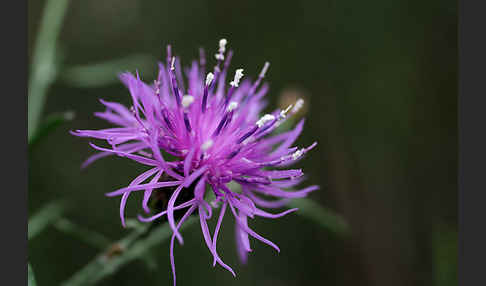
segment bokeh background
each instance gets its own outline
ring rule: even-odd
[[[176,262],[179,285],[457,285],[457,3],[451,0],[412,1],[404,0],[360,1],[356,0],[288,1],[154,1],[83,0],[70,2],[61,28],[57,55],[60,65],[59,75],[49,89],[43,115],[59,112],[74,111],[75,118],[56,129],[29,150],[29,216],[51,201],[62,197],[75,203],[67,215],[72,221],[101,233],[114,240],[126,235],[118,219],[118,200],[105,197],[104,193],[124,186],[142,170],[137,164],[118,158],[104,159],[81,171],[80,165],[93,151],[85,140],[71,136],[68,131],[74,129],[96,129],[109,126],[91,114],[103,109],[98,98],[129,104],[129,92],[115,79],[120,67],[133,71],[138,68],[144,80],[151,81],[155,78],[156,59],[165,59],[165,45],[170,44],[186,65],[197,56],[199,46],[214,54],[219,38],[228,38],[230,48],[234,50],[233,67],[242,66],[246,75],[257,75],[265,60],[272,62],[266,79],[272,84],[268,96],[272,106],[279,105],[296,95],[306,97],[306,127],[297,144],[306,145],[318,140],[318,148],[299,164],[309,176],[308,184],[320,184],[322,189],[309,195],[313,200],[343,216],[350,225],[350,237],[341,237],[300,216],[293,215],[277,220],[254,219],[253,228],[277,243],[282,250],[278,255],[269,247],[256,241],[247,266],[237,262],[231,218],[226,219],[218,249],[224,260],[238,272],[236,279],[220,267],[214,268],[198,226],[185,230],[186,244],[176,248]],[[58,285],[95,256],[98,250],[51,227],[29,242],[29,258],[39,285]],[[164,242],[152,250],[158,267],[148,269],[143,261],[134,261],[100,282],[99,285],[171,285],[168,243]],[[45,1],[28,1],[28,51],[30,64]],[[129,204],[128,214],[134,216],[139,207]]]

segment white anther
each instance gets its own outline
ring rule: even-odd
[[[213,144],[214,143],[212,139],[210,139],[208,140],[201,145],[201,149],[203,152],[209,149]]]
[[[230,102],[227,108],[228,113],[229,112],[237,108],[238,104],[239,103],[235,101],[231,101],[233,102]]]
[[[300,149],[302,150],[298,150],[292,154],[292,159],[295,160],[301,157],[304,153],[304,149]]]
[[[260,78],[264,78],[265,75],[270,65],[270,63],[269,62],[265,62],[264,66],[259,75]]]
[[[227,40],[223,38],[223,40],[222,38],[219,42],[219,53],[221,53],[221,54],[225,52],[226,48]]]
[[[194,101],[194,97],[190,95],[184,95],[182,98],[182,102],[181,102],[183,106],[183,107],[187,107],[191,105]]]
[[[301,98],[299,98],[295,103],[294,108],[292,108],[292,113],[297,113],[302,107],[303,105],[304,107],[304,100]]]
[[[206,86],[209,86],[210,85],[214,78],[214,74],[210,72],[207,74],[206,81]]]
[[[292,113],[296,113],[302,108],[304,104],[304,100],[301,98],[299,98],[296,102],[292,110]]]
[[[175,57],[172,57],[171,64],[171,69],[172,71],[175,70]]]
[[[237,69],[235,73],[234,79],[231,83],[230,81],[230,85],[234,87],[238,87],[240,81],[243,76],[243,69]]]
[[[286,115],[290,109],[291,109],[292,105],[289,105],[286,109],[281,111],[280,113],[280,117],[282,118],[286,118]]]
[[[226,50],[226,48],[227,40],[223,38],[219,42],[219,47],[218,54],[215,54],[215,58],[218,60],[224,60],[224,53]]]
[[[264,116],[259,119],[256,123],[256,125],[260,128],[266,123],[275,119],[275,116],[270,114],[265,114]]]

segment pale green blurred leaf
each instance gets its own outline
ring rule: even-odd
[[[67,208],[67,204],[63,201],[54,201],[45,206],[33,216],[29,219],[28,226],[28,239],[30,240],[41,232],[49,225],[53,223],[59,219]]]
[[[308,198],[300,198],[291,200],[287,207],[296,208],[300,209],[296,213],[317,223],[328,230],[339,235],[347,235],[349,231],[348,225],[344,218],[330,210],[320,205],[314,201]],[[241,191],[241,187],[238,183],[234,182],[230,182],[228,186],[232,191],[240,193]]]
[[[35,280],[35,277],[32,269],[30,263],[28,263],[28,286],[36,286],[37,284]]]
[[[60,284],[65,286],[92,285],[109,275],[113,274],[123,266],[137,259],[145,260],[148,251],[155,246],[168,239],[172,232],[168,223],[154,228],[145,238],[143,235],[149,226],[145,224],[142,228],[136,229],[125,238],[113,244],[109,251],[97,256],[90,262],[76,273],[68,280]],[[191,216],[184,224],[181,228],[185,228],[197,222],[197,218]],[[117,254],[113,254],[113,249],[118,249]]]
[[[28,90],[28,136],[29,142],[34,134],[36,134],[46,97],[47,92],[49,85],[53,82],[57,75],[56,57],[58,54],[57,41],[68,4],[69,0],[48,0],[44,9],[38,35],[33,53],[32,65],[29,77]]]
[[[349,228],[347,222],[341,216],[326,208],[320,205],[316,202],[310,199],[306,198],[293,199],[289,204],[289,207],[298,208],[300,209],[295,213],[307,218],[317,223],[324,228],[329,230],[334,233],[343,236],[349,234]]]
[[[91,64],[67,67],[62,74],[62,79],[69,84],[75,87],[86,88],[99,87],[119,82],[118,75],[122,72],[129,71],[133,72],[138,69],[140,72],[147,71],[151,71],[156,66],[156,60],[153,56],[142,54],[135,54],[122,58]]]

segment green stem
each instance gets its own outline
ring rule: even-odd
[[[33,238],[44,230],[48,226],[59,219],[68,207],[64,201],[54,201],[45,206],[39,211],[29,219],[28,226],[28,240]]]
[[[28,87],[28,139],[30,139],[36,132],[41,114],[43,108],[48,87],[56,77],[56,72],[55,65],[57,41],[61,27],[62,22],[67,8],[68,0],[48,0],[41,21],[38,35],[33,53],[32,66]]]
[[[35,278],[34,273],[30,264],[29,262],[28,264],[28,286],[36,286],[37,284]]]
[[[148,251],[155,246],[168,239],[172,232],[170,226],[166,224],[153,227],[147,224],[137,228],[125,238],[114,243],[112,245],[108,251],[98,255],[91,261],[61,285],[66,286],[81,286],[92,285],[98,282],[107,276],[114,273],[123,266],[132,261],[138,259],[142,259],[146,256]],[[190,217],[181,228],[183,229],[193,224],[198,220],[194,217]],[[116,254],[111,250],[117,249]]]
[[[54,223],[54,227],[61,232],[69,234],[99,249],[103,250],[110,244],[110,240],[103,235],[97,232],[87,229],[76,224],[65,218],[61,218],[56,222]]]

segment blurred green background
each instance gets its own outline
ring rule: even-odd
[[[68,130],[105,128],[109,125],[91,114],[103,110],[98,98],[129,104],[129,93],[116,78],[120,68],[131,70],[139,69],[144,80],[152,81],[156,74],[156,59],[165,60],[165,46],[170,43],[185,65],[198,56],[198,48],[203,46],[210,55],[215,52],[219,38],[228,38],[228,47],[235,51],[232,66],[245,68],[245,75],[257,75],[265,60],[272,63],[266,78],[271,84],[268,96],[272,108],[297,95],[306,97],[306,126],[297,144],[308,145],[316,139],[320,144],[299,165],[309,177],[307,184],[320,184],[322,189],[309,195],[313,200],[343,216],[350,224],[350,237],[341,237],[300,216],[292,215],[276,220],[255,219],[251,223],[255,230],[278,244],[282,250],[279,255],[262,243],[252,240],[253,251],[246,266],[238,264],[234,242],[233,220],[227,215],[218,246],[220,256],[238,272],[235,279],[220,267],[212,268],[212,258],[203,241],[199,227],[194,226],[185,230],[185,245],[175,249],[178,285],[457,285],[457,277],[457,4],[453,0],[409,1],[404,0],[380,1],[154,1],[83,0],[69,2],[61,28],[56,58],[59,73],[48,90],[42,118],[54,113],[74,111],[75,118],[56,129],[29,149],[29,217],[53,200],[62,198],[75,203],[66,216],[79,225],[100,232],[115,241],[129,232],[121,227],[118,215],[118,199],[104,197],[104,193],[124,186],[144,169],[137,164],[121,158],[104,159],[81,171],[80,165],[93,151],[86,140],[70,136]],[[93,258],[99,251],[89,245],[50,227],[29,242],[29,259],[39,285],[58,285]],[[158,266],[150,270],[143,261],[134,261],[101,281],[99,285],[171,285],[168,243],[164,242],[151,251]],[[31,65],[45,1],[28,1],[28,57]],[[133,217],[139,209],[135,200],[128,205],[128,214]]]

